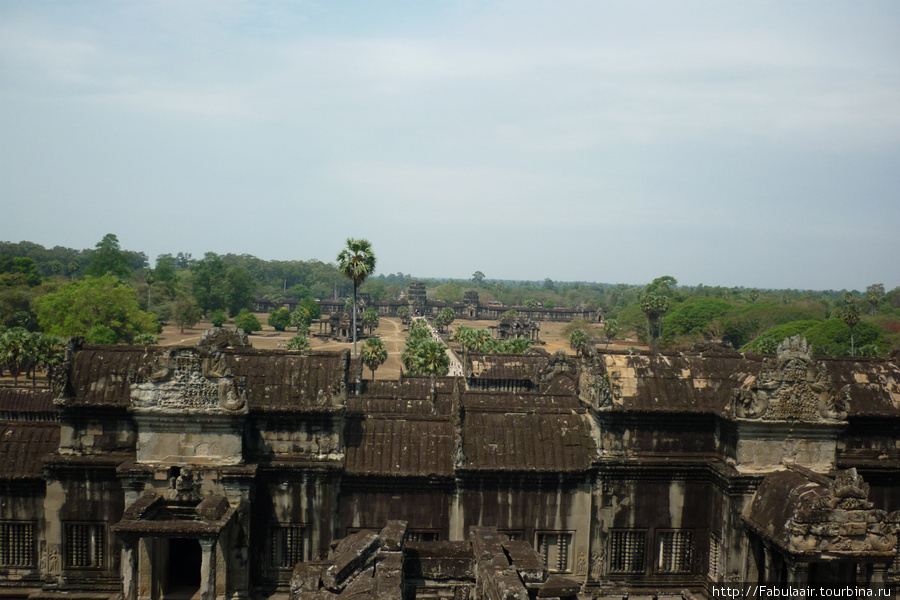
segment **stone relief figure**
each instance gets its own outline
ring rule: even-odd
[[[599,581],[602,577],[603,554],[598,551],[592,551],[590,555],[590,565],[589,578],[593,581]]]
[[[882,510],[874,509],[868,498],[869,486],[853,468],[838,473],[828,487],[827,494],[819,497],[800,508],[789,520],[790,546],[798,552],[814,551],[819,552],[894,552],[897,544],[897,514],[889,515]]]
[[[588,570],[588,559],[586,554],[584,550],[579,550],[576,560],[576,566],[575,571],[576,575],[583,576],[587,574]]]
[[[774,359],[766,359],[757,378],[750,380],[750,384],[734,391],[734,412],[737,417],[749,419],[817,421],[828,420],[842,420],[846,417],[849,398],[846,389],[837,394],[830,380],[824,364],[812,359],[811,348],[805,340],[798,335],[784,340],[779,346]]]
[[[164,495],[164,499],[183,501],[197,500],[201,498],[200,487],[199,482],[195,480],[194,473],[192,469],[188,467],[181,467],[178,472],[169,479],[169,486]]]

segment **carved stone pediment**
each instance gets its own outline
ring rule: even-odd
[[[205,352],[200,349],[179,349],[160,354],[149,368],[130,373],[132,405],[137,409],[156,411],[167,411],[220,412],[229,413],[246,412],[246,383],[244,378],[234,378],[223,354],[216,352]]]
[[[734,392],[734,413],[738,418],[773,420],[795,420],[808,422],[829,421],[839,421],[846,418],[849,396],[847,389],[835,390],[829,379],[824,363],[812,359],[811,349],[806,340],[798,336],[785,339],[779,346],[774,359],[766,359],[757,378],[751,379],[748,384]]]
[[[896,518],[890,517],[882,510],[874,509],[872,503],[868,500],[869,486],[853,468],[839,473],[830,484],[826,494],[799,508],[787,524],[790,548],[793,552],[807,552],[812,551],[834,554],[853,554],[895,552],[897,541]]]
[[[578,395],[582,403],[595,409],[607,408],[613,406],[613,389],[608,371],[604,362],[597,352],[595,348],[589,348],[583,357],[578,370]]]

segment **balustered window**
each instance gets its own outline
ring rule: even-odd
[[[105,567],[106,553],[106,527],[104,523],[66,523],[64,529],[64,564],[66,568],[88,568],[101,569]]]
[[[536,535],[536,551],[543,559],[549,571],[562,573],[571,572],[571,550],[573,535],[571,532],[538,532]]]
[[[305,531],[305,526],[301,524],[279,524],[272,527],[270,539],[270,565],[276,569],[293,569],[296,564],[304,559]]]
[[[0,525],[0,567],[25,568],[33,568],[35,564],[35,545],[34,534],[35,528],[34,523],[30,522],[2,521]]]
[[[610,532],[610,573],[643,573],[645,569],[644,563],[646,532],[641,530],[615,530]]]
[[[690,573],[693,554],[693,532],[689,530],[673,530],[671,531],[659,531],[658,536],[658,572],[663,573]]]
[[[722,553],[722,544],[721,539],[715,534],[710,531],[709,562],[708,575],[711,582],[721,582],[724,572],[724,567]]]

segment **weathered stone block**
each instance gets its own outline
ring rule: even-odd
[[[408,524],[406,521],[394,520],[396,521],[389,521],[385,527],[381,531],[381,542],[383,550],[392,551],[401,551],[407,534]]]
[[[576,582],[559,575],[551,575],[544,584],[538,588],[538,598],[568,598],[576,596],[580,589],[580,585]]]
[[[359,532],[343,539],[337,546],[331,559],[333,564],[323,573],[322,580],[326,588],[333,591],[341,591],[347,583],[348,579],[355,573],[363,569],[378,549],[379,543],[379,537],[377,533],[371,532]]]

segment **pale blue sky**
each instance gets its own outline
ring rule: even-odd
[[[468,278],[477,269],[492,278],[643,283],[667,273],[684,284],[862,290],[870,283],[900,286],[900,3],[894,2],[457,1],[211,2],[56,2],[3,0],[0,11],[0,239],[90,248],[108,232],[117,233],[123,247],[148,253],[249,253],[265,259],[334,259],[348,236],[369,238],[379,258],[378,272],[407,272],[416,276]]]

